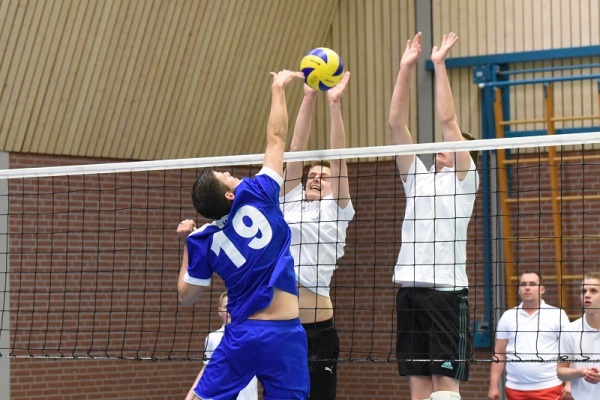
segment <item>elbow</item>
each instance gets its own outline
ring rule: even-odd
[[[563,382],[567,382],[571,380],[569,377],[569,368],[567,367],[561,366],[557,366],[557,375],[558,379],[562,380]]]
[[[178,285],[178,301],[181,306],[192,306],[195,302],[197,300],[198,296],[194,294],[190,287],[191,286],[184,282]]]
[[[302,151],[305,149],[300,146],[294,143],[291,143],[290,146],[289,151],[292,152],[298,151]]]
[[[403,124],[396,118],[393,116],[391,114],[388,120],[388,132],[395,130],[397,130],[401,128]]]
[[[394,129],[397,129],[397,124],[393,122],[390,118],[390,120],[388,120],[388,132],[390,132]]]
[[[442,132],[455,132],[461,137],[456,140],[462,139],[460,132],[460,128],[454,111],[450,110],[446,110],[445,112],[440,112],[438,116],[442,128]]]
[[[387,123],[388,127],[388,132],[392,133],[395,132],[404,131],[404,130],[408,131],[408,121],[406,118],[400,117],[401,116],[391,114],[389,118]]]
[[[180,305],[186,307],[188,307],[194,305],[194,302],[187,299],[185,298],[180,295],[178,296],[179,304]]]
[[[448,113],[444,115],[443,113],[439,115],[440,124],[443,126],[450,126],[457,123],[454,113]]]
[[[388,139],[392,145],[404,144],[408,144],[412,142],[412,137],[411,139],[410,133],[406,124],[388,122]]]
[[[272,144],[275,145],[281,145],[281,144],[285,145],[287,138],[287,131],[285,126],[279,126],[281,127],[276,127],[270,131],[270,133],[267,140]]]
[[[267,149],[274,151],[283,153],[285,149],[285,145],[286,143],[285,138],[285,134],[283,137],[279,135],[272,135],[267,137]]]
[[[179,293],[178,296],[178,301],[181,306],[191,306],[194,304],[194,300],[190,298],[188,297],[190,296],[185,296],[185,294]]]

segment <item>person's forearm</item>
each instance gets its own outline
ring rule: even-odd
[[[442,125],[455,121],[456,116],[453,97],[448,77],[446,68],[444,63],[438,63],[434,65],[435,71],[435,81],[436,105],[439,118]]]
[[[290,145],[290,151],[303,151],[308,147],[308,143],[312,126],[312,122],[316,101],[316,92],[310,92],[312,93],[305,94],[296,119],[292,139]]]
[[[557,375],[560,380],[567,382],[573,381],[575,380],[583,377],[583,371],[582,369],[578,369],[572,368],[568,366],[560,366],[560,364],[557,368]]]
[[[184,279],[187,272],[188,264],[189,264],[188,257],[187,244],[184,244],[183,251],[182,259],[180,268],[180,272],[178,278],[178,288],[181,288],[182,284],[184,284]]]
[[[332,197],[338,202],[338,206],[344,209],[349,204],[350,197],[347,166],[346,161],[342,159],[331,160],[331,173]],[[330,149],[341,149],[346,147],[346,138],[341,109],[341,103],[337,101],[335,102],[330,102],[330,116],[331,122],[330,145]]]
[[[490,388],[498,388],[503,372],[504,372],[505,364],[504,360],[499,360],[502,362],[492,362],[490,372]]]
[[[390,110],[388,124],[390,128],[395,129],[408,125],[409,115],[409,109],[410,89],[413,66],[404,66],[400,68],[394,89],[390,105]]]
[[[340,149],[346,147],[346,143],[345,130],[341,110],[341,102],[330,102],[329,106],[330,110],[331,129],[330,138],[330,149]]]
[[[285,143],[287,135],[288,118],[284,87],[280,85],[272,85],[271,109],[270,110],[267,126],[267,142]]]

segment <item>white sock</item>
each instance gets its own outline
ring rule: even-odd
[[[438,391],[431,394],[430,400],[460,400],[461,398],[460,394],[458,392],[448,391]]]

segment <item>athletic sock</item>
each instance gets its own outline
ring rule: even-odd
[[[431,394],[430,400],[460,400],[461,398],[460,394],[458,392],[448,391],[438,391]]]

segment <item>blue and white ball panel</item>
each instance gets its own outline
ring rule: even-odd
[[[327,48],[320,47],[312,50],[302,59],[300,68],[304,75],[306,84],[312,88],[317,90],[326,91],[338,84],[343,75],[344,69],[344,65],[342,60],[336,52]]]

